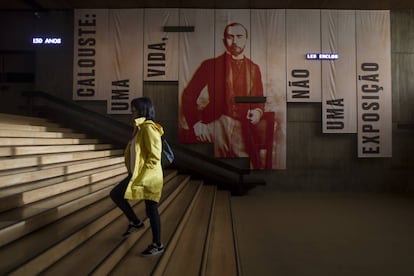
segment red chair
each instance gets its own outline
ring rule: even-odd
[[[275,116],[274,112],[265,112],[262,117],[259,123],[255,125],[250,125],[249,135],[250,139],[248,149],[252,163],[253,169],[272,169],[272,162],[273,148],[275,125]],[[265,157],[264,159],[261,153],[264,149],[265,153]]]

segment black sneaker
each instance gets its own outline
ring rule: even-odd
[[[127,237],[131,234],[139,230],[143,229],[145,225],[144,224],[142,221],[141,222],[137,224],[131,223],[129,224],[127,229],[125,233],[123,233],[122,237]]]
[[[149,245],[147,249],[146,249],[140,254],[143,256],[152,256],[160,254],[164,252],[164,246],[161,244],[159,247],[156,243],[152,243],[154,244]]]

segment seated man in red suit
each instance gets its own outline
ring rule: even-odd
[[[244,55],[248,34],[246,29],[241,23],[232,23],[225,27],[223,40],[226,50],[221,56],[203,61],[194,74],[192,78],[182,92],[181,111],[186,124],[186,131],[181,131],[180,140],[187,143],[195,143],[199,142],[214,143],[215,157],[250,157],[252,168],[259,168],[259,158],[254,146],[254,139],[256,135],[252,135],[264,112],[264,102],[254,103],[236,102],[236,97],[254,96],[263,97],[263,86],[259,66]]]

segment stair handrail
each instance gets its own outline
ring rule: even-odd
[[[108,116],[81,106],[71,101],[63,99],[45,92],[37,90],[32,90],[30,91],[23,91],[21,96],[26,96],[28,99],[29,111],[32,116],[34,113],[35,99],[39,98],[53,103],[53,106],[48,105],[48,109],[52,109],[56,104],[60,106],[58,110],[80,118],[81,120],[76,122],[79,124],[83,124],[86,128],[89,126],[93,128],[98,134],[115,142],[120,145],[125,145],[130,135],[132,128],[132,126]],[[175,142],[169,141],[169,142],[175,153],[177,159],[173,162],[179,167],[183,162],[183,158],[182,153],[193,159],[199,159],[202,163],[207,163],[211,166],[215,167],[215,173],[217,169],[227,171],[224,175],[231,173],[237,175],[236,179],[231,179],[236,181],[238,188],[244,184],[244,176],[250,174],[251,172],[250,168],[244,168],[236,166],[191,149]],[[205,172],[204,173],[202,167],[197,172],[208,178],[211,178],[211,171]],[[109,127],[113,131],[108,131]]]

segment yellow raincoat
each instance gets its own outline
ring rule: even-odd
[[[124,153],[125,161],[128,171],[132,176],[125,193],[124,198],[134,200],[141,199],[159,202],[161,196],[163,184],[163,172],[161,164],[161,156],[162,146],[161,137],[164,133],[162,126],[150,120],[146,120],[142,117],[135,119],[135,123],[138,130],[136,134],[128,144]],[[135,146],[135,148],[131,148],[131,144]]]

